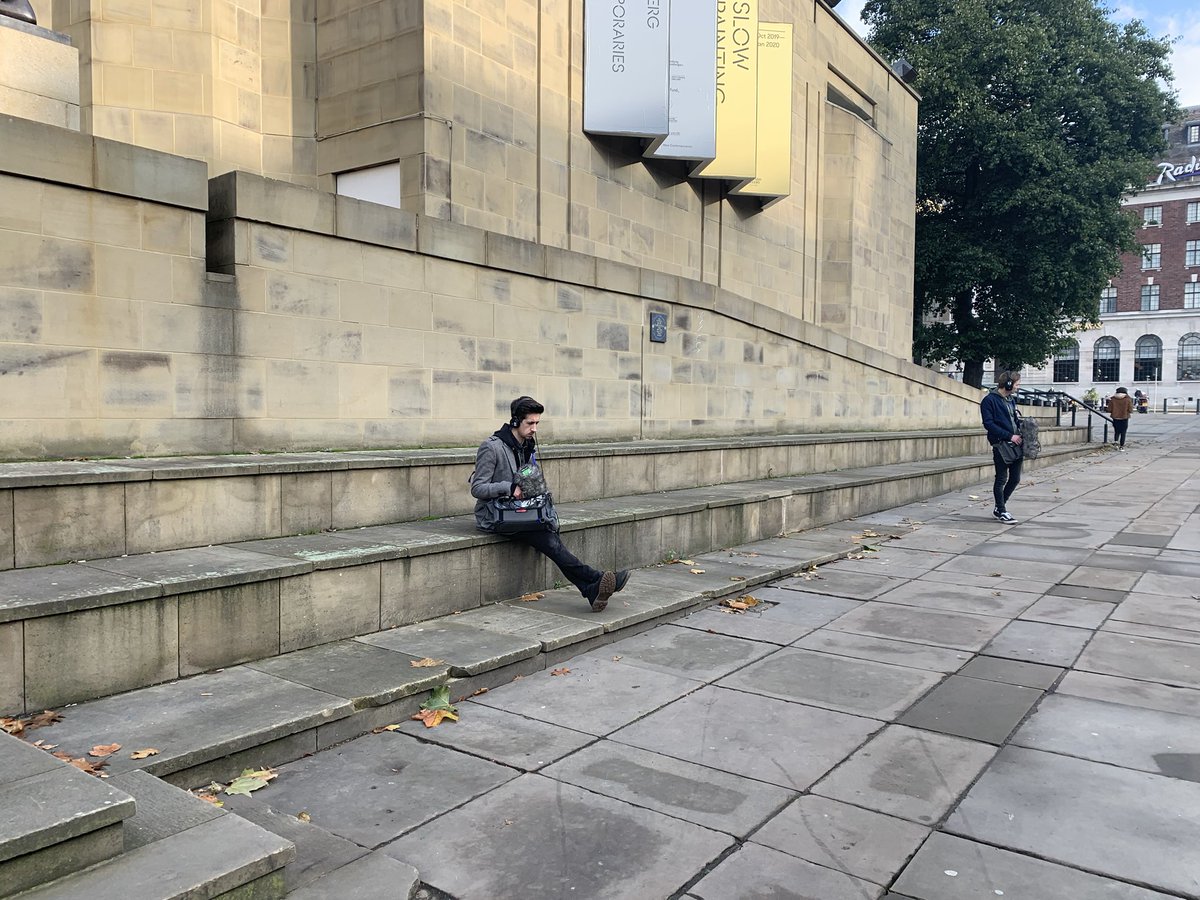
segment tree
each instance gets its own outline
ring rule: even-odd
[[[963,363],[965,383],[981,387],[984,361],[993,358],[1015,366],[1043,363],[1074,330],[1098,322],[1098,298],[1108,279],[1118,272],[1121,253],[1136,249],[1134,222],[1120,207],[1120,198],[1149,180],[1154,154],[1164,148],[1163,125],[1179,114],[1173,95],[1159,88],[1159,80],[1170,82],[1169,40],[1152,38],[1139,21],[1118,28],[1093,0],[867,0],[863,16],[871,27],[870,42],[888,59],[903,56],[916,67],[919,93],[914,353],[919,358]]]

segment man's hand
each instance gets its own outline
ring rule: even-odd
[[[1022,437],[1018,434],[1014,434],[1011,439],[1012,444],[1020,445],[1022,442]]]
[[[522,492],[520,486],[513,487],[512,495],[513,499],[519,500],[522,499]]]

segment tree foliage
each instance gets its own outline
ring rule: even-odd
[[[1159,80],[1170,82],[1169,40],[1152,38],[1140,22],[1116,27],[1093,0],[867,0],[863,16],[871,27],[871,42],[888,60],[902,55],[916,67],[919,106],[914,352],[925,359],[962,362],[965,382],[980,387],[986,358],[1017,366],[1043,363],[1072,331],[1097,321],[1099,292],[1119,269],[1120,253],[1136,249],[1133,221],[1119,206],[1122,196],[1148,180],[1155,154],[1165,146],[1161,127],[1178,113],[1173,95],[1159,88]],[[935,324],[922,323],[923,314],[930,314]]]

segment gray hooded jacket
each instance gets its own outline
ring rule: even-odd
[[[474,471],[470,480],[470,491],[476,502],[474,509],[477,527],[485,531],[494,531],[494,512],[487,500],[510,497],[516,479],[518,466],[528,462],[527,458],[517,459],[518,453],[524,458],[524,451],[515,448],[504,441],[498,431],[486,439],[478,449]]]

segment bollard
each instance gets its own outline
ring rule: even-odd
[[[1060,403],[1056,401],[1055,405],[1056,413],[1056,427],[1060,427],[1062,423],[1062,408]]]
[[[1200,399],[1196,399],[1196,414],[1200,416]]]
[[[1088,443],[1092,442],[1092,417],[1090,412],[1087,418],[1087,441]]]
[[[1103,427],[1103,441],[1106,445],[1109,441],[1109,427],[1108,420],[1105,420],[1105,423]]]
[[[1163,403],[1163,407],[1162,410],[1163,414],[1167,414],[1167,401],[1164,397]]]
[[[1072,407],[1071,412],[1071,426],[1074,427],[1076,426],[1076,417],[1077,409],[1074,407]],[[1200,413],[1200,402],[1198,402],[1198,413]]]

